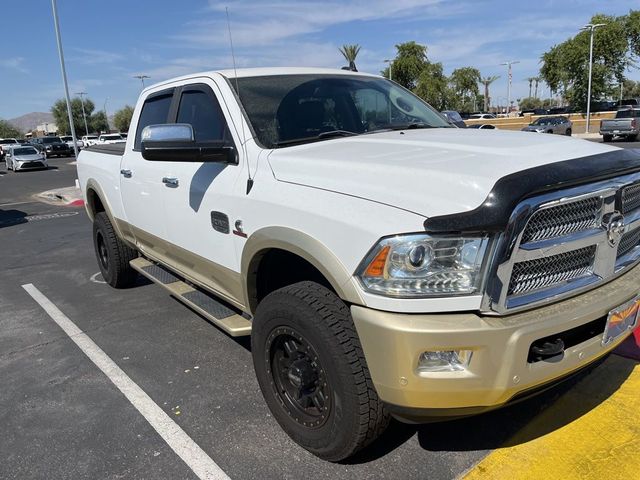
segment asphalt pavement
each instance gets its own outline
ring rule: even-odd
[[[117,291],[102,282],[94,255],[90,223],[83,208],[48,205],[35,200],[33,195],[45,190],[73,185],[76,177],[73,158],[51,160],[51,170],[13,174],[0,167],[0,376],[2,383],[0,390],[0,479],[47,478],[196,478],[194,473],[122,393],[22,287],[31,283],[83,332],[232,479],[311,478],[317,479],[424,478],[445,479],[460,477],[493,450],[499,448],[571,388],[572,382],[509,408],[462,420],[418,426],[393,423],[385,435],[361,454],[345,463],[333,464],[319,460],[292,442],[275,422],[264,403],[254,375],[248,338],[233,339],[141,277],[136,287]],[[625,379],[624,371],[602,386],[604,397],[616,391]],[[583,414],[587,407],[566,412],[566,423]],[[523,444],[532,438],[521,436]],[[640,146],[618,142],[620,146]]]

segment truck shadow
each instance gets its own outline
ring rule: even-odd
[[[492,450],[497,448],[518,445],[546,435],[571,423],[589,412],[609,398],[627,379],[636,365],[634,362],[612,355],[605,362],[582,373],[536,396],[510,406],[479,415],[460,419],[420,425],[409,425],[393,420],[386,433],[359,454],[344,463],[351,464],[358,464],[370,462],[386,455],[401,446],[416,434],[420,447],[425,450],[436,452],[454,452]],[[544,415],[543,421],[534,421],[538,415]],[[576,387],[580,389],[580,394],[573,391]]]
[[[4,210],[0,209],[0,228],[8,227],[13,226],[24,223],[27,223],[26,216],[27,218],[27,213],[19,210]]]

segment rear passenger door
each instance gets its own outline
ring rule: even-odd
[[[135,138],[133,144],[128,143],[120,166],[120,188],[127,222],[132,226],[132,231],[141,249],[151,254],[156,253],[163,257],[162,253],[164,249],[162,240],[167,241],[167,232],[163,202],[164,187],[162,180],[166,169],[162,162],[144,160],[141,154],[141,133],[145,126],[168,123],[175,89],[171,88],[150,94],[144,101],[136,128]]]
[[[176,262],[175,267],[192,278],[211,287],[218,292],[232,299],[236,297],[234,283],[236,278],[233,272],[238,270],[234,240],[239,239],[232,234],[238,211],[237,203],[240,179],[246,181],[246,170],[243,177],[240,163],[194,162],[156,162],[164,165],[164,176],[174,179],[177,184],[164,186],[163,193],[170,242],[176,247],[172,254]],[[186,123],[192,126],[196,143],[202,145],[234,146],[239,151],[229,128],[228,113],[215,83],[205,81],[182,86],[176,93],[175,123]]]

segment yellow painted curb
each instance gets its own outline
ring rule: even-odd
[[[483,479],[554,479],[607,480],[640,478],[640,365],[635,361],[616,356],[612,356],[590,375],[581,381],[517,433],[502,447],[489,454],[465,476],[464,480]]]

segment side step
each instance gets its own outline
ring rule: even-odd
[[[250,335],[252,325],[250,321],[227,306],[214,296],[197,289],[188,284],[169,270],[142,257],[130,261],[130,266],[150,280],[168,290],[170,294],[202,315],[230,335],[235,337],[240,336]]]

